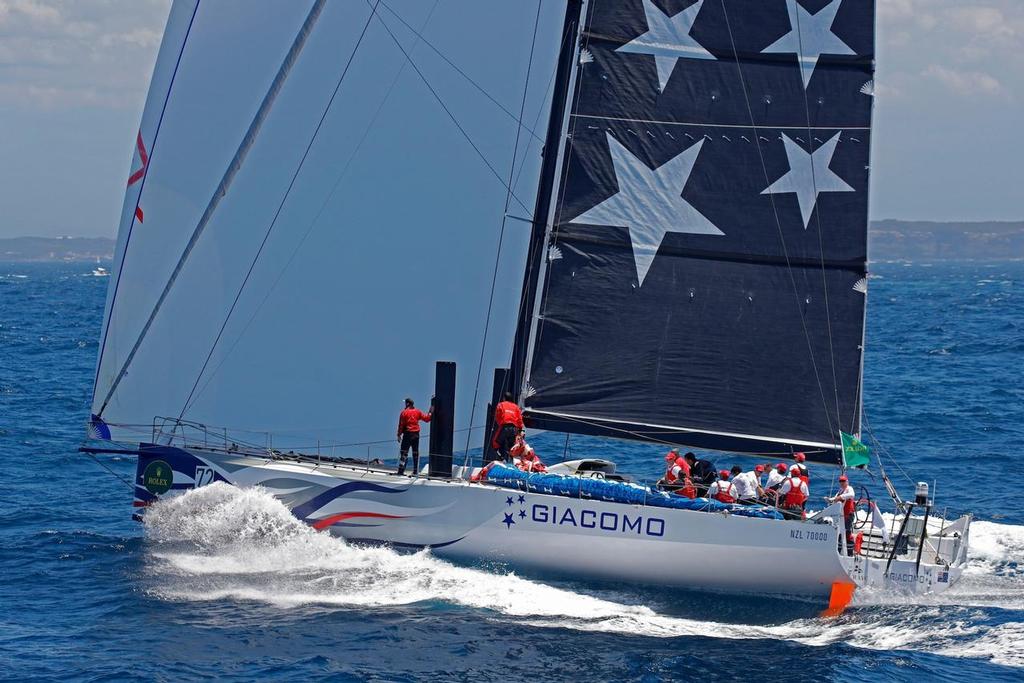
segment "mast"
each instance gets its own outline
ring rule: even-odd
[[[513,344],[509,390],[517,402],[522,403],[532,345],[534,321],[540,301],[540,289],[543,285],[542,273],[546,262],[547,243],[557,200],[558,174],[562,167],[570,111],[569,102],[575,90],[575,77],[578,66],[577,54],[584,0],[567,0],[560,51],[556,68],[551,108],[543,151],[543,158],[528,250],[516,332]]]

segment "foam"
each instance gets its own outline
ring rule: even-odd
[[[982,658],[1001,664],[1024,667],[1024,624],[1013,622],[990,626],[976,612],[985,607],[1024,609],[1024,577],[1017,563],[1024,557],[1024,527],[976,521],[971,529],[972,568],[956,586],[941,595],[907,598],[878,593],[859,593],[854,605],[860,606],[839,619],[800,619],[773,626],[721,623],[663,615],[641,603],[644,598],[625,594],[596,595],[527,580],[512,573],[497,574],[448,564],[425,551],[406,555],[386,549],[354,546],[299,522],[278,500],[259,488],[241,489],[216,483],[158,503],[147,510],[145,526],[150,542],[150,570],[155,576],[151,591],[165,600],[250,601],[291,609],[305,605],[327,605],[341,608],[386,607],[435,602],[489,612],[530,625],[653,637],[704,636],[734,639],[782,639],[819,647],[839,642],[874,650],[911,649],[952,656]]]

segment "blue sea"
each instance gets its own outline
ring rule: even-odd
[[[399,554],[386,549],[355,547],[302,526],[265,493],[218,488],[161,508],[146,527],[131,521],[131,490],[116,476],[132,478],[134,461],[105,456],[99,464],[78,452],[87,416],[106,284],[84,264],[0,264],[0,680],[317,680],[702,680],[1024,680],[1024,517],[1020,468],[1024,443],[1024,262],[971,263],[876,263],[870,285],[868,350],[865,375],[866,425],[885,449],[892,478],[908,497],[914,480],[929,481],[949,516],[973,511],[971,565],[962,581],[946,594],[910,600],[884,594],[858,593],[854,607],[840,618],[821,619],[796,602],[774,598],[738,599],[675,590],[537,580],[441,562],[427,553]],[[663,451],[655,447],[573,438],[572,452],[614,457],[623,469],[645,477],[657,476]],[[564,452],[564,438],[550,434],[534,443],[550,461]],[[857,482],[884,496],[879,483],[858,472]]]

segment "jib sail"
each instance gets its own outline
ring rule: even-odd
[[[249,11],[248,4],[179,0],[172,5],[138,135],[132,130],[130,144],[136,153],[130,169],[106,311],[92,405],[93,435],[121,440],[150,440],[154,424],[183,420],[230,430],[232,440],[264,446],[269,431],[277,448],[315,449],[320,438],[361,456],[384,457],[393,454],[397,414],[406,395],[427,409],[437,360],[457,361],[461,369],[456,430],[464,444],[474,406],[473,368],[508,364],[519,291],[499,290],[491,302],[487,287],[496,266],[495,251],[519,116],[498,107],[521,98],[537,5],[497,3],[468,6],[415,2],[282,2]],[[528,231],[509,229],[502,245],[497,281],[513,281],[522,274]],[[524,128],[516,166],[528,188],[536,165],[523,163],[530,129]],[[539,110],[549,79],[531,79],[527,111]],[[504,28],[499,34],[466,36],[461,26],[481,26],[497,17]],[[537,44],[559,44],[558,22],[541,22]],[[483,320],[488,307],[510,313],[492,322],[485,348]],[[476,397],[476,425],[482,424],[487,396]],[[471,64],[472,84],[458,65]],[[496,58],[476,61],[483,48]]]
[[[838,462],[842,432],[859,434],[866,283],[866,249],[874,39],[874,2],[865,0],[630,0],[585,3],[567,92],[568,116],[547,149],[559,149],[547,225],[537,225],[517,346],[526,350],[519,391],[531,425],[539,428],[661,441],[739,452],[786,453],[798,448],[819,461]]]

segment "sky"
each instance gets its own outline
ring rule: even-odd
[[[0,0],[0,237],[23,235],[115,235],[138,122],[169,6],[169,0]],[[873,219],[944,220],[1024,220],[1020,162],[1024,149],[1020,126],[1024,119],[1024,2],[1020,0],[878,0],[878,62],[871,215]],[[518,104],[511,96],[502,104],[513,110]],[[461,65],[472,72],[475,59]],[[481,54],[479,60],[495,59],[494,54]],[[454,5],[470,0],[441,0]]]

